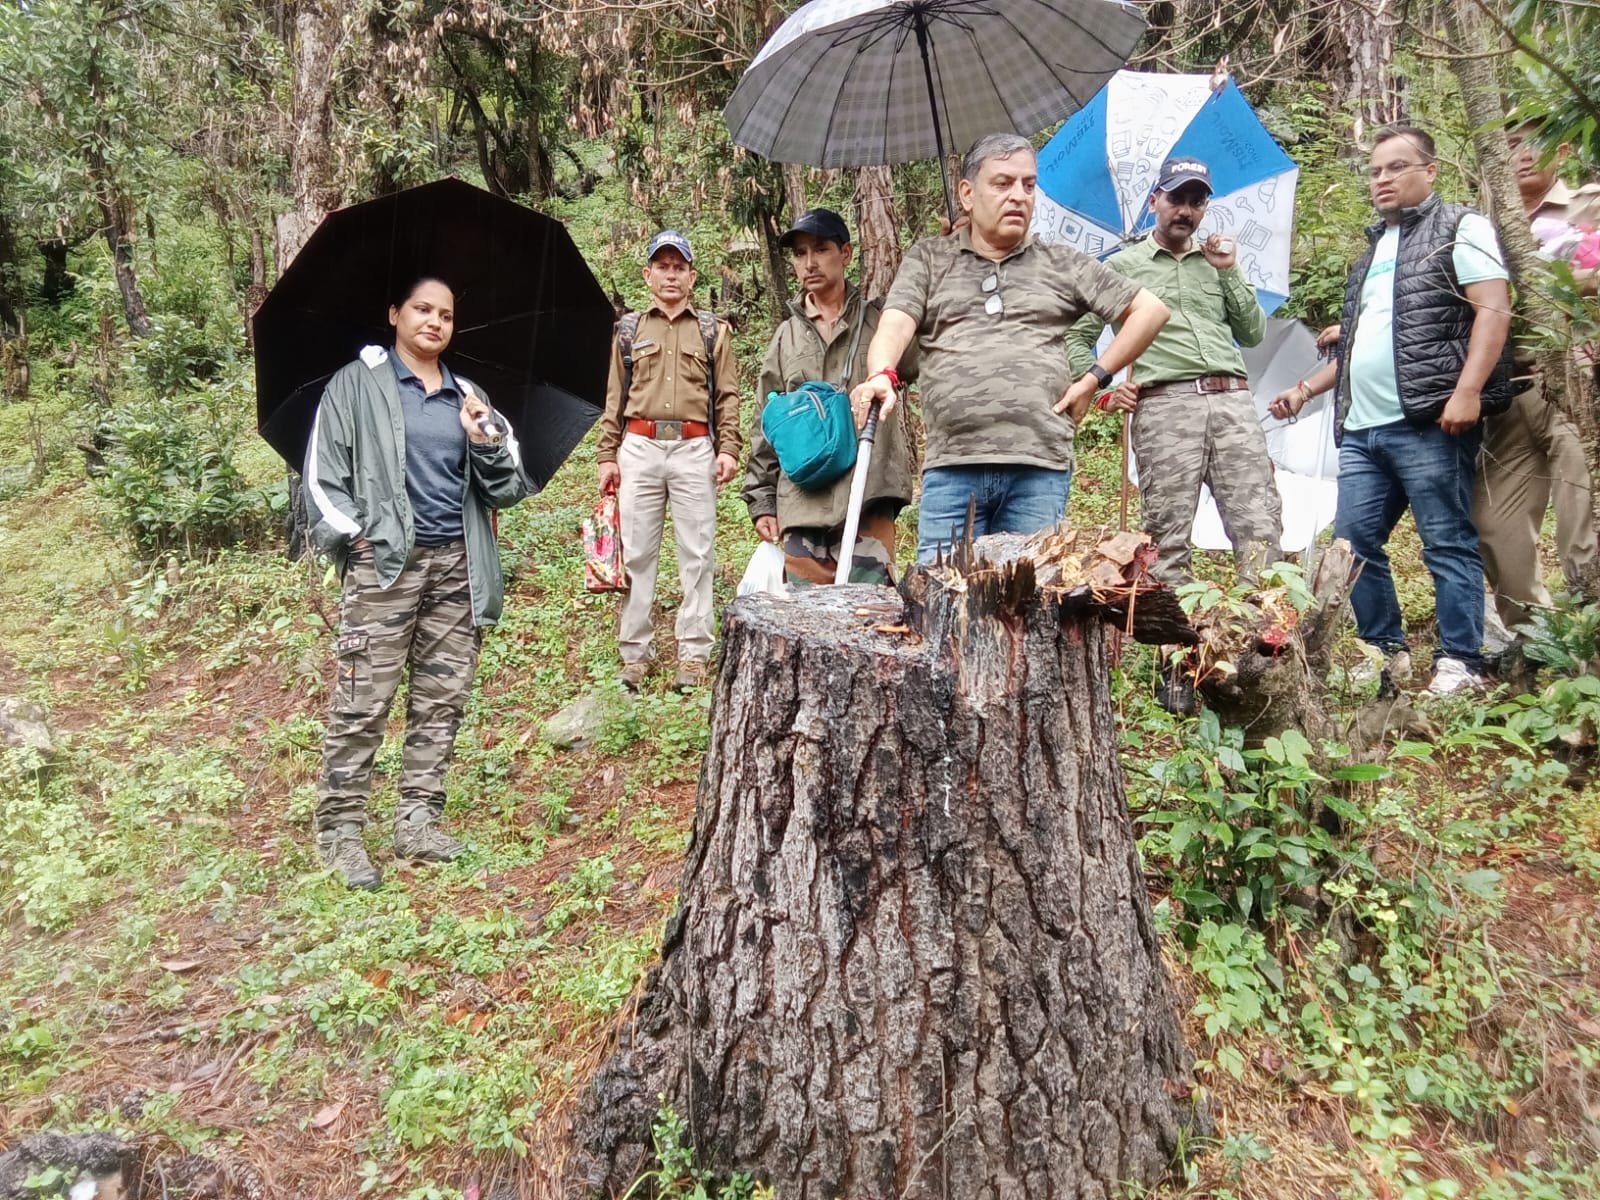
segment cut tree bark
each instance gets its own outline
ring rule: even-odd
[[[1153,553],[1137,534],[1080,551],[1070,534],[984,539],[953,563],[912,570],[899,592],[863,585],[739,599],[729,608],[695,826],[677,911],[635,1011],[577,1107],[569,1195],[620,1194],[648,1162],[650,1123],[663,1096],[688,1123],[688,1135],[706,1166],[757,1173],[788,1200],[829,1197],[1100,1198],[1171,1176],[1187,1131],[1205,1131],[1170,996],[1123,791],[1106,647],[1123,628],[1151,642],[1194,638],[1169,592],[1128,589]]]

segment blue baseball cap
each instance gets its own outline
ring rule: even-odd
[[[1208,166],[1201,160],[1187,156],[1169,158],[1163,164],[1155,187],[1157,191],[1170,192],[1190,182],[1198,182],[1204,185],[1208,193],[1213,191],[1211,176]]]
[[[687,238],[679,231],[672,229],[664,229],[657,233],[650,241],[647,248],[647,262],[651,261],[661,249],[670,247],[676,249],[688,263],[692,264],[694,260],[692,248]]]

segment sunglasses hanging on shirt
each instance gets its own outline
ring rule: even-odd
[[[1004,304],[1002,296],[999,291],[1000,281],[997,269],[983,279],[981,283],[981,289],[987,296],[985,304],[985,312],[990,315],[1001,315],[1004,310]]]

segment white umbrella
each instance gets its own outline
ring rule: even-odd
[[[1133,4],[1115,0],[811,0],[787,19],[760,50],[724,109],[732,140],[774,161],[829,167],[888,164],[937,157],[962,149],[986,134],[1014,131],[1026,136],[1064,118],[1088,102],[1134,50],[1146,23]]]

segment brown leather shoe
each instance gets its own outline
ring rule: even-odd
[[[679,692],[693,691],[704,683],[707,671],[707,661],[703,659],[686,659],[679,662],[673,686]]]
[[[622,684],[629,692],[638,692],[649,673],[650,665],[648,661],[624,662],[619,676]]]

